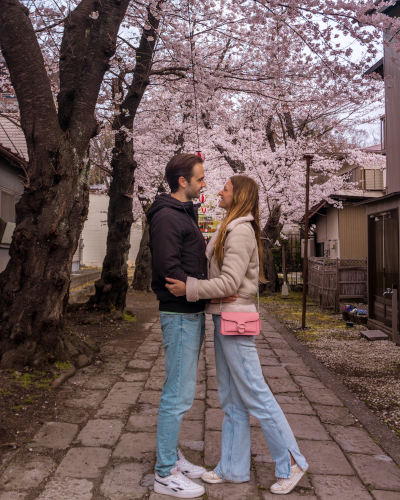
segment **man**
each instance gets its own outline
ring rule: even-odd
[[[201,476],[205,469],[190,463],[177,448],[181,423],[185,412],[191,408],[195,393],[198,360],[205,333],[205,301],[188,303],[185,296],[175,297],[166,288],[166,278],[173,278],[186,282],[188,276],[203,279],[207,279],[207,261],[205,255],[205,242],[198,225],[197,206],[191,200],[199,197],[201,191],[205,186],[203,160],[195,154],[180,154],[173,157],[166,166],[165,175],[172,193],[158,195],[146,214],[150,227],[150,247],[152,255],[152,288],[159,301],[160,318],[165,356],[165,367],[166,375],[159,406],[157,436],[157,459],[154,492],[181,498],[195,498],[204,495],[204,487],[190,480]],[[228,301],[236,300],[233,296],[223,300]]]

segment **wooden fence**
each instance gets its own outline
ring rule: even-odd
[[[367,263],[366,259],[334,259],[311,257],[308,261],[308,295],[310,299],[317,300],[322,308],[332,308],[335,312],[339,312],[339,304],[341,300],[347,300],[362,299],[367,291]]]

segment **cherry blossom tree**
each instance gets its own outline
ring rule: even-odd
[[[210,192],[214,193],[232,172],[250,174],[260,181],[264,224],[275,230],[297,216],[304,196],[304,176],[301,158],[305,151],[315,153],[312,199],[329,196],[338,186],[332,132],[362,119],[366,105],[378,96],[380,81],[360,77],[376,56],[380,30],[391,30],[397,41],[400,21],[388,18],[371,2],[314,0],[279,2],[272,0],[179,0],[160,2],[78,0],[48,5],[45,0],[30,1],[26,6],[17,0],[0,0],[0,44],[6,66],[0,72],[1,90],[10,89],[17,95],[21,125],[26,138],[29,156],[24,195],[17,206],[17,222],[6,270],[0,274],[1,366],[8,367],[26,364],[40,366],[49,359],[71,360],[75,365],[90,362],[90,351],[81,343],[75,348],[62,332],[68,297],[71,263],[88,209],[89,144],[102,128],[112,130],[115,144],[109,155],[97,154],[93,161],[108,175],[110,196],[108,248],[103,273],[92,303],[104,307],[110,302],[122,311],[127,288],[126,265],[130,228],[136,212],[142,216],[144,208],[163,184],[162,171],[172,153],[202,149],[206,156]],[[363,51],[359,58],[351,52],[355,42]],[[210,195],[210,210],[215,201]]]
[[[2,367],[12,367],[24,365],[42,366],[49,360],[68,360],[77,365],[89,363],[94,356],[82,341],[74,347],[73,340],[66,338],[63,331],[65,310],[67,306],[72,257],[76,249],[88,208],[88,164],[84,162],[90,139],[98,133],[95,111],[102,82],[115,51],[119,29],[130,0],[110,1],[84,0],[58,12],[46,10],[44,5],[26,7],[17,0],[0,1],[0,42],[11,84],[18,100],[21,125],[26,139],[29,157],[24,194],[16,207],[17,221],[10,249],[10,260],[4,272],[0,276],[0,311],[1,325],[0,354]],[[57,96],[49,75],[53,73],[59,71]],[[37,18],[43,19],[43,27],[37,27]],[[46,43],[40,43],[45,33],[48,38]]]
[[[135,131],[136,156],[139,167],[136,173],[137,188],[145,190],[148,200],[155,196],[163,176],[163,167],[173,153],[184,151],[193,152],[200,146],[207,158],[206,169],[209,186],[207,190],[217,192],[225,180],[233,173],[245,173],[254,177],[260,184],[265,256],[264,267],[271,289],[275,289],[276,273],[272,257],[272,247],[280,235],[281,228],[299,221],[304,211],[305,185],[305,172],[304,153],[311,152],[315,155],[311,183],[311,204],[325,199],[334,203],[330,196],[347,187],[346,179],[337,175],[345,157],[342,145],[337,139],[338,133],[368,121],[371,110],[382,96],[382,82],[362,78],[363,69],[370,63],[374,51],[373,38],[368,32],[363,39],[356,35],[369,51],[360,61],[352,62],[349,58],[351,54],[347,48],[331,47],[332,29],[322,33],[318,30],[316,42],[299,35],[307,30],[308,21],[296,19],[295,31],[281,15],[263,21],[264,32],[269,34],[272,42],[267,46],[258,42],[259,29],[255,21],[249,34],[257,64],[245,64],[239,55],[245,53],[241,40],[231,45],[227,42],[222,61],[229,58],[231,49],[235,56],[233,65],[213,64],[207,59],[207,76],[198,63],[195,72],[203,72],[203,79],[197,79],[197,107],[190,81],[180,81],[173,92],[155,91],[156,99],[149,94],[148,115],[142,116]],[[147,118],[157,116],[160,123],[166,123],[169,130],[154,130]],[[197,55],[208,49],[196,41]],[[241,67],[242,75],[234,70]],[[220,83],[222,69],[224,84]],[[365,154],[361,161],[369,161]]]

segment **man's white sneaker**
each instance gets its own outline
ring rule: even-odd
[[[271,486],[270,491],[275,494],[285,495],[291,492],[296,486],[299,482],[306,471],[304,471],[296,464],[291,466],[291,474],[290,478],[284,479],[286,478],[278,478],[277,482]]]
[[[205,492],[204,487],[193,482],[182,474],[176,466],[170,470],[170,475],[166,477],[159,477],[157,473],[155,475],[154,492],[179,498],[194,498],[201,497]]]
[[[200,478],[207,470],[203,467],[195,465],[186,460],[182,452],[178,449],[178,459],[175,464],[176,467],[178,467],[179,471],[187,477],[193,479]]]

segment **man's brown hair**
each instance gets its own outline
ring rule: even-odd
[[[168,184],[171,190],[171,194],[177,192],[179,188],[179,178],[183,177],[190,183],[192,176],[193,167],[197,164],[202,164],[203,162],[202,158],[194,154],[178,154],[173,157],[168,163],[165,170],[165,177]]]

